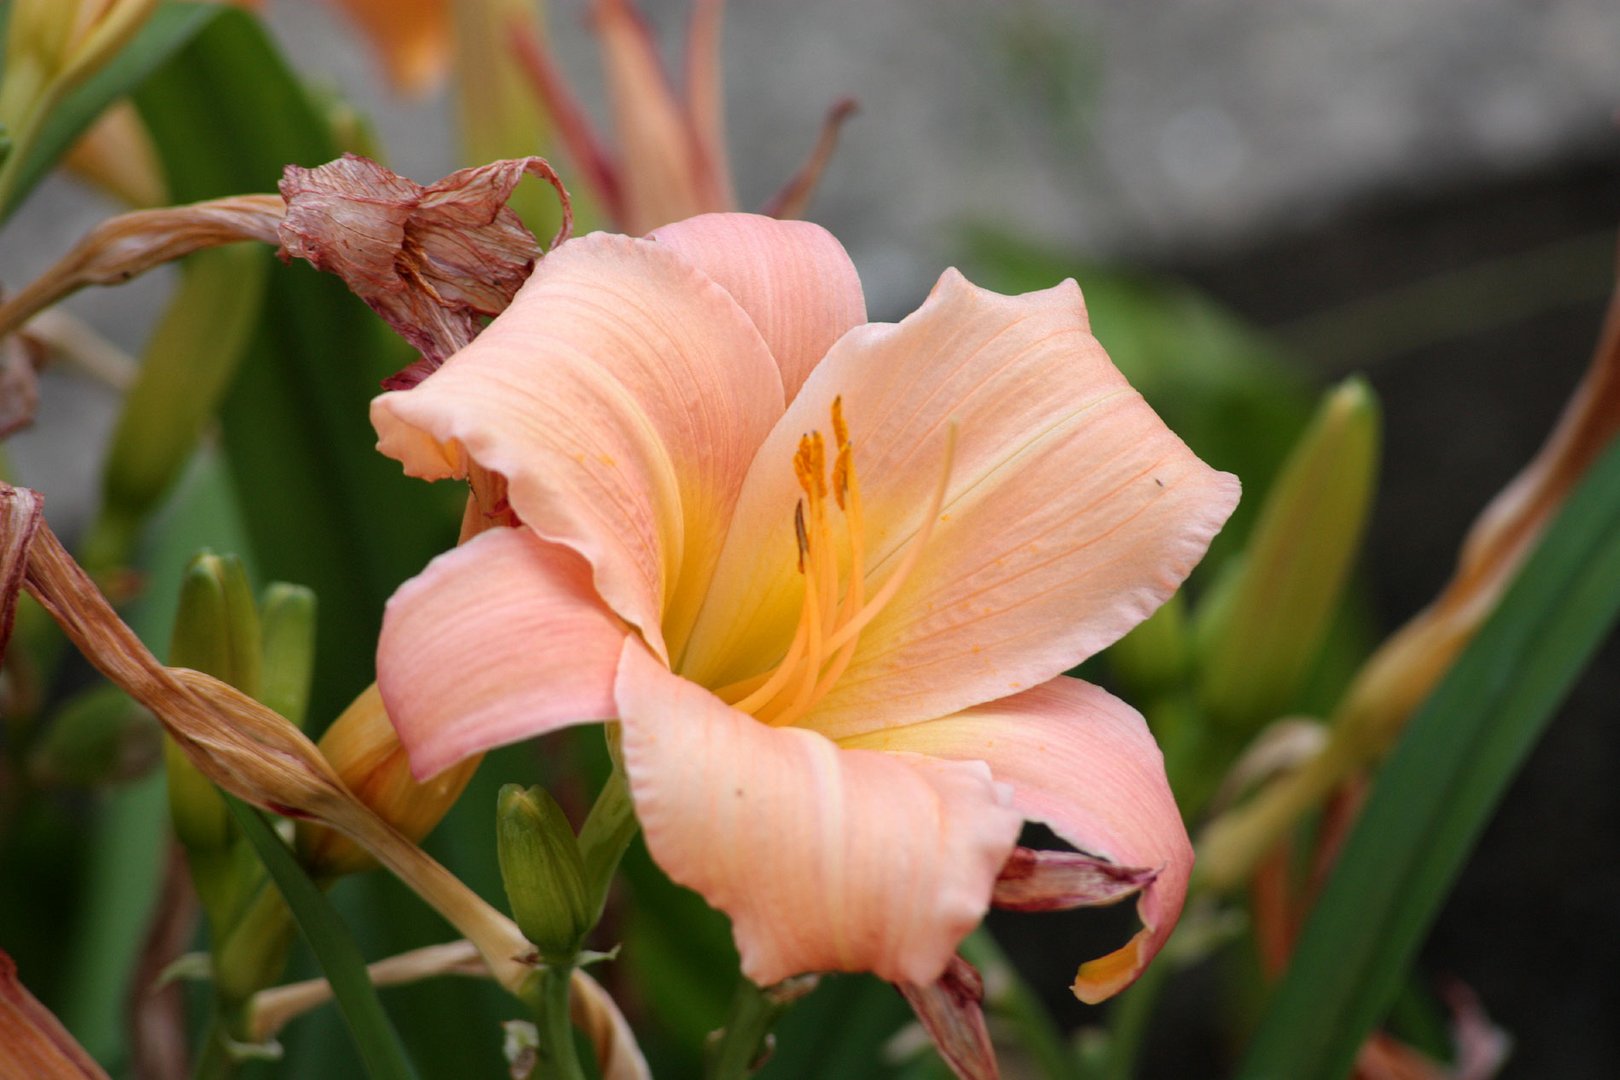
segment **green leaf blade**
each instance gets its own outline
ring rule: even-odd
[[[1598,461],[1558,515],[1491,617],[1416,717],[1376,784],[1237,1074],[1243,1080],[1328,1080],[1346,1075],[1362,1042],[1390,1009],[1406,971],[1498,800],[1620,611],[1620,449],[1616,445]]]
[[[57,104],[28,146],[19,149],[27,156],[18,165],[16,180],[4,205],[0,205],[1,225],[73,143],[109,105],[133,92],[151,75],[182,49],[223,11],[218,5],[202,3],[168,3],[160,5],[134,39],[110,62],[71,91]]]
[[[414,1080],[415,1074],[394,1027],[383,1010],[359,950],[334,908],[303,871],[259,811],[227,794],[228,806],[275,882],[333,990],[334,998],[370,1076],[378,1080]]]

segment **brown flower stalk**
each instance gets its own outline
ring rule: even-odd
[[[480,949],[493,976],[515,992],[531,973],[530,946],[508,920],[356,798],[309,739],[284,718],[219,680],[192,670],[162,666],[117,615],[42,520],[38,495],[0,484],[0,585],[10,586],[0,601],[0,641],[8,627],[16,595],[10,589],[19,582],[52,616],[80,651],[109,679],[153,712],[191,762],[214,783],[248,801],[281,814],[319,821],[350,836],[442,914]]]
[[[279,243],[277,230],[285,207],[279,195],[244,195],[161,209],[138,211],[114,217],[95,227],[45,274],[0,304],[0,338],[13,332],[34,315],[88,285],[119,285],[153,268],[199,250],[244,241]]]
[[[107,1080],[107,1075],[75,1040],[57,1018],[36,999],[18,979],[15,962],[4,952],[0,950],[0,1077],[34,1080]]]

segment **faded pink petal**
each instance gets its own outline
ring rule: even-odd
[[[750,214],[706,214],[657,229],[649,237],[671,248],[726,289],[750,315],[780,366],[786,398],[793,399],[814,367],[845,332],[866,322],[864,296],[858,274],[841,244],[822,227],[805,222],[785,222]]]
[[[944,974],[930,985],[901,984],[897,987],[911,1006],[944,1060],[960,1080],[994,1080],[1001,1075],[983,1013],[984,983],[978,971],[960,956],[953,956]]]
[[[541,541],[526,529],[498,527],[442,555],[396,592],[386,608],[378,650],[378,683],[386,709],[409,756],[413,775],[425,780],[475,753],[571,724],[614,717],[612,690],[618,655],[628,631],[599,601],[591,587],[589,566],[573,551]]]
[[[713,193],[719,209],[735,207],[736,198],[729,169],[725,128],[721,49],[725,0],[693,0],[686,50],[686,98],[703,182]]]
[[[1117,993],[1133,982],[1163,945],[1180,914],[1194,855],[1163,770],[1162,755],[1138,712],[1101,690],[1078,680],[1062,677],[1028,691],[939,720],[875,732],[839,745],[926,754],[943,758],[987,763],[996,781],[1013,787],[1013,807],[1028,819],[1046,824],[1069,844],[1121,866],[1157,869],[1158,875],[1141,893],[1136,908],[1144,926],[1123,949],[1081,965],[1073,988],[1078,998],[1091,1004]]]
[[[715,687],[754,675],[741,667],[768,642],[785,650],[804,588],[794,564],[794,507],[802,496],[790,462],[801,432],[828,428],[831,403],[841,396],[862,495],[868,590],[878,588],[918,529],[946,465],[947,432],[957,429],[956,449],[943,512],[905,588],[863,632],[853,662],[805,723],[834,738],[946,714],[1046,682],[1116,640],[1159,606],[1188,574],[1238,500],[1238,481],[1205,465],[1166,427],[1121,376],[1088,330],[1080,294],[1073,282],[1015,298],[987,292],[950,270],[921,309],[898,324],[868,324],[843,336],[813,373],[767,440],[747,478],[712,590],[683,661],[683,674]]]
[[[629,642],[621,659],[616,692],[632,791],[650,853],[673,879],[694,889],[731,917],[745,975],[762,986],[811,970],[871,971],[891,981],[928,985],[942,975],[959,941],[984,915],[994,879],[1016,837],[1020,823],[982,765],[838,748],[813,731],[765,726],[668,671],[635,642]]]
[[[712,182],[714,170],[703,163],[697,134],[660,61],[650,28],[630,0],[596,0],[593,14],[621,157],[618,174],[624,201],[622,227],[629,233],[643,233],[659,225],[702,213],[730,208]]]
[[[617,171],[595,128],[558,64],[548,42],[527,25],[515,25],[512,29],[512,47],[573,166],[574,175],[583,176],[592,193],[615,222],[624,219],[623,193]]]
[[[579,552],[593,566],[595,589],[611,609],[640,630],[655,650],[677,649],[706,590],[748,461],[783,407],[779,375],[759,332],[731,296],[663,245],[598,233],[566,243],[543,260],[505,314],[415,390],[382,395],[371,406],[381,451],[402,461],[408,473],[432,479],[465,474],[469,459],[507,479],[510,507],[541,537]]]

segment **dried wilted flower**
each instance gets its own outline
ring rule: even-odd
[[[493,975],[509,989],[520,986],[531,970],[525,959],[531,949],[515,926],[353,796],[310,740],[284,718],[219,680],[195,671],[162,666],[121,620],[42,520],[37,493],[0,484],[0,640],[3,645],[9,630],[18,586],[25,588],[58,623],[75,646],[109,679],[154,713],[190,761],[210,780],[241,798],[288,816],[318,820],[352,837],[439,911],[478,947]]]
[[[562,222],[552,246],[567,238],[573,225],[569,198],[552,166],[539,157],[506,160],[458,171],[425,188],[359,156],[350,154],[313,170],[288,165],[280,186],[287,210],[279,230],[283,258],[305,258],[319,269],[334,273],[422,354],[422,360],[384,381],[390,390],[414,386],[455,350],[472,341],[484,318],[504,310],[540,255],[538,244],[506,202],[523,175],[536,175],[556,189],[562,204]]]
[[[53,1015],[19,982],[15,962],[4,951],[0,951],[0,1055],[0,1070],[5,1077],[32,1080],[107,1080],[107,1075]]]

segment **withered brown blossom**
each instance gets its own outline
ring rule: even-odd
[[[279,187],[287,208],[279,228],[282,258],[304,258],[317,268],[337,275],[423,357],[383,382],[388,389],[409,389],[477,335],[483,319],[504,311],[542,253],[538,244],[506,201],[524,175],[535,175],[555,188],[562,205],[562,221],[551,247],[565,240],[573,227],[570,200],[555,170],[542,158],[509,159],[458,171],[425,188],[365,158],[350,154],[312,170],[289,164]]]
[[[505,201],[525,175],[537,176],[557,190],[562,220],[549,248],[565,240],[573,227],[570,198],[555,170],[542,158],[509,159],[458,171],[428,186],[419,185],[365,158],[349,155],[314,169],[288,165],[278,195],[244,195],[120,215],[97,226],[39,278],[0,304],[0,340],[20,328],[30,318],[85,286],[120,284],[164,263],[207,248],[246,241],[274,244],[284,259],[301,258],[339,277],[423,355],[421,359],[383,382],[390,390],[411,387],[476,335],[485,318],[503,311],[540,256],[542,249]],[[32,415],[21,388],[15,396],[18,416]]]

